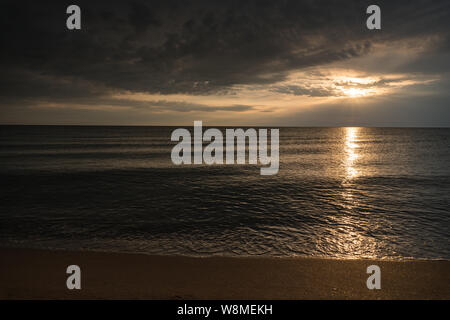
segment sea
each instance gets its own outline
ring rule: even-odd
[[[355,127],[318,128],[280,128],[279,156],[280,162],[278,175],[262,176],[259,165],[173,165],[170,152],[176,143],[171,141],[171,133],[179,127],[132,126],[0,126],[0,247],[128,252],[163,255],[204,256],[257,256],[288,257],[297,256],[350,259],[369,258],[404,260],[409,259],[450,259],[450,128],[377,128]]]

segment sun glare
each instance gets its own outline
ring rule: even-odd
[[[345,95],[349,97],[360,97],[367,96],[371,94],[373,94],[373,90],[356,88],[343,88],[341,89],[344,94]]]
[[[340,76],[335,77],[335,83],[334,85],[337,91],[341,93],[341,96],[346,97],[354,98],[363,97],[374,95],[382,93],[382,92],[376,85],[377,81],[379,81],[379,78],[371,77],[356,77]]]
[[[355,162],[359,156],[357,150],[359,146],[357,143],[357,135],[360,128],[350,127],[345,129],[346,130],[345,135],[345,150],[347,154],[345,161],[347,173],[347,178],[352,179],[358,175],[358,171],[355,167]]]

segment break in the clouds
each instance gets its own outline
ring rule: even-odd
[[[243,1],[75,1],[82,9],[82,30],[67,30],[65,22],[68,1],[3,1],[0,5],[0,25],[2,38],[0,92],[0,119],[2,123],[157,124],[187,124],[198,118],[215,124],[282,125],[426,125],[449,126],[450,120],[448,84],[450,79],[450,3],[446,1],[376,1],[382,12],[382,30],[366,29],[366,8],[372,1],[301,1],[297,0]]]

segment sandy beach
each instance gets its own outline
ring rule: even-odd
[[[316,258],[214,257],[202,258],[115,253],[55,251],[19,249],[0,249],[0,299],[7,299],[450,299],[450,261],[392,261],[322,259]],[[81,290],[67,290],[66,285],[66,267],[73,264],[81,267]],[[373,264],[381,267],[381,290],[368,290],[366,286],[366,267]]]

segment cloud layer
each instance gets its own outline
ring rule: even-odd
[[[76,108],[107,106],[158,112],[219,112],[236,113],[271,110],[261,107],[261,100],[246,99],[245,93],[250,93],[259,88],[266,88],[267,95],[296,96],[322,98],[343,96],[337,82],[333,86],[316,84],[325,78],[317,73],[304,83],[290,82],[293,74],[330,66],[355,70],[365,76],[375,72],[378,80],[369,83],[341,82],[341,86],[383,88],[397,81],[389,78],[391,74],[402,75],[406,80],[426,74],[431,78],[446,81],[449,72],[450,30],[450,6],[448,1],[377,1],[382,10],[382,30],[374,32],[365,29],[365,11],[370,1],[314,1],[283,0],[237,1],[181,1],[165,0],[161,1],[76,1],[82,11],[82,31],[69,31],[65,27],[67,1],[28,1],[25,5],[12,1],[3,1],[0,5],[2,43],[6,44],[1,52],[0,106],[3,118],[12,121],[12,108],[60,105],[72,105]],[[117,94],[148,94],[147,101],[132,99],[113,99]],[[396,48],[395,54],[382,57],[388,48]],[[198,102],[195,97],[215,97],[204,103]],[[411,52],[416,53],[411,57],[401,58]],[[230,100],[233,95],[244,99]],[[175,95],[184,95],[183,100]]]

